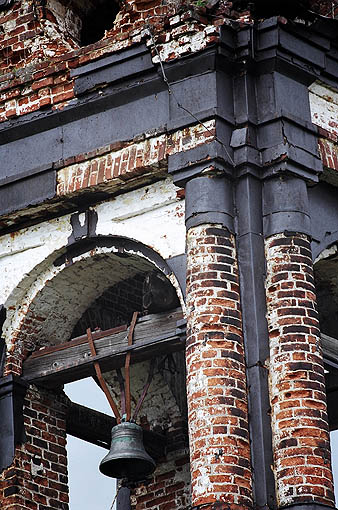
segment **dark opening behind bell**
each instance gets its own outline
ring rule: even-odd
[[[154,471],[156,466],[155,462],[147,453],[144,448],[143,441],[143,432],[142,428],[134,423],[128,422],[123,422],[112,428],[112,437],[110,451],[102,460],[99,467],[100,471],[105,475],[113,478],[124,479],[135,481],[143,479]]]

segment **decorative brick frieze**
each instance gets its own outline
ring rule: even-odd
[[[103,184],[113,187],[119,187],[131,179],[140,178],[146,174],[156,174],[166,172],[167,166],[167,156],[211,142],[215,136],[215,120],[209,120],[204,125],[199,124],[165,135],[156,136],[139,141],[105,147],[91,153],[77,156],[69,161],[62,161],[57,164],[63,167],[57,172],[57,195],[62,196]]]
[[[248,426],[246,380],[239,289],[239,284],[234,237],[229,231],[218,225],[211,224],[192,227],[187,234],[187,346],[186,350],[187,372],[187,383],[192,483],[192,505],[197,507],[212,508],[214,503],[221,504],[220,508],[243,509],[251,507],[252,503],[249,435]]]
[[[324,374],[312,263],[310,242],[308,236],[301,234],[276,234],[266,240],[267,281],[266,279],[267,315],[270,343],[270,393],[274,464],[278,503],[281,507],[294,504],[315,503],[334,506],[334,497],[333,490]]]
[[[12,465],[0,474],[0,504],[2,510],[68,510],[68,482],[66,448],[66,427],[65,418],[66,406],[63,400],[62,396],[58,396],[51,392],[31,388],[28,392],[24,404],[25,442],[17,447],[14,461]]]

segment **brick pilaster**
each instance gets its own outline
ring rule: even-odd
[[[270,350],[270,390],[274,460],[278,503],[280,507],[306,503],[316,503],[334,506],[334,500],[330,453],[328,421],[327,417],[324,373],[319,330],[310,243],[308,236],[304,234],[274,234],[266,240],[267,279],[266,285]]]
[[[188,323],[187,338],[187,385],[192,484],[192,506],[197,506],[219,503],[227,509],[250,508],[252,504],[250,452],[248,425],[246,381],[237,262],[233,235],[227,229],[217,225],[207,224],[191,227],[187,234],[187,319]]]

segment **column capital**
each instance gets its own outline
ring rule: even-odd
[[[263,231],[265,237],[284,232],[293,232],[302,233],[307,235],[311,235],[311,221],[308,209],[308,194],[306,181],[299,177],[290,175],[278,175],[264,181],[263,190]]]
[[[230,232],[234,232],[234,217],[233,202],[232,183],[225,175],[215,174],[206,174],[201,176],[197,176],[186,183],[186,208],[185,213],[187,230],[192,227],[204,224],[218,224],[227,228]]]
[[[168,163],[168,173],[173,176],[174,184],[180,187],[186,187],[187,183],[191,180],[206,174],[221,175],[232,177],[233,167],[228,154],[224,146],[216,140],[209,143],[199,146],[184,152],[180,152],[169,156]]]

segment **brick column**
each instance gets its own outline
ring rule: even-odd
[[[272,182],[267,185],[267,192],[284,200],[284,212],[280,210],[278,219],[271,217],[276,213],[269,211],[270,218],[267,222],[268,237],[265,242],[267,269],[266,291],[270,345],[270,392],[273,445],[278,507],[290,506],[296,507],[306,503],[334,506],[334,500],[330,453],[328,421],[326,407],[325,383],[313,273],[310,239],[306,232],[306,185],[302,180],[290,178]],[[284,226],[294,232],[272,233]]]
[[[186,352],[188,412],[192,484],[192,506],[207,508],[219,503],[219,508],[229,509],[246,509],[252,506],[250,451],[248,423],[246,377],[240,304],[239,281],[234,237],[227,226],[231,225],[231,216],[225,212],[230,209],[231,192],[227,191],[225,179],[204,177],[191,180],[186,186],[187,206],[187,348]],[[208,217],[220,222],[205,222]],[[206,201],[213,210],[207,212]]]
[[[23,409],[25,428],[25,436],[21,445],[17,445],[13,463],[0,474],[0,510],[51,510],[68,510],[68,486],[66,444],[66,425],[65,420],[66,406],[62,400],[62,396],[58,396],[53,393],[42,390],[30,389],[27,393]]]

